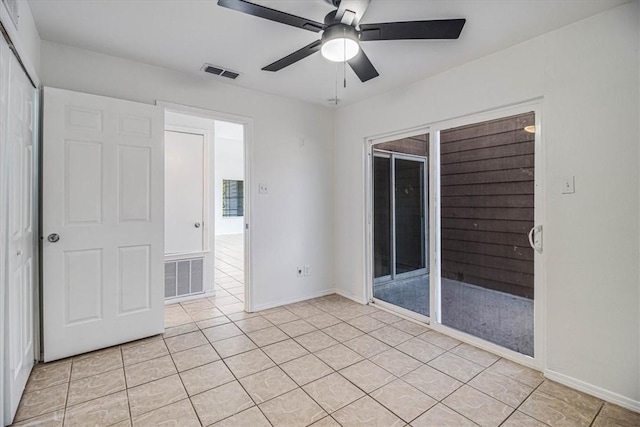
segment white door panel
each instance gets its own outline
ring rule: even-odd
[[[34,234],[35,222],[33,215],[35,192],[33,179],[34,167],[35,99],[36,91],[3,38],[0,42],[0,123],[0,137],[2,141],[3,177],[0,182],[5,182],[6,188],[0,191],[1,204],[6,204],[7,208],[0,217],[3,218],[2,227],[8,227],[0,245],[6,245],[6,270],[2,272],[6,287],[6,322],[6,347],[4,371],[6,385],[5,390],[6,414],[3,414],[5,422],[10,422],[16,410],[34,362],[34,332],[33,323],[35,246],[36,242]]]
[[[141,338],[163,332],[164,183],[163,113],[160,107],[45,87],[44,94],[43,192],[43,237],[44,359],[49,361]],[[47,240],[52,233],[60,236],[57,242]]]
[[[204,135],[172,131],[165,131],[165,217],[166,221],[165,232],[165,248],[166,254],[203,252],[204,247],[203,219],[204,209],[204,170],[205,158]]]

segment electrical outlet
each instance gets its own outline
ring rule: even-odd
[[[310,274],[310,266],[306,265],[304,267],[304,276],[309,276]]]
[[[304,268],[302,267],[297,267],[297,276],[299,277],[303,276]]]

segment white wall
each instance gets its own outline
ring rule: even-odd
[[[253,248],[252,273],[253,307],[257,309],[333,292],[333,220],[333,164],[334,114],[330,109],[217,82],[214,77],[188,75],[63,45],[43,42],[41,54],[41,77],[45,85],[148,103],[160,100],[253,118],[251,159],[253,186],[245,191],[252,197],[251,237]],[[312,275],[300,278],[296,277],[296,266],[306,262],[312,266]],[[269,185],[269,195],[258,195],[257,183]],[[300,138],[307,142],[300,148]]]
[[[237,180],[244,181],[244,147],[242,134],[235,136],[231,134],[225,136],[225,130],[221,127],[228,127],[233,125],[222,122],[216,121],[216,129],[214,141],[215,153],[215,178],[214,182],[215,188],[215,235],[221,235],[238,234],[243,233],[244,225],[244,217],[224,217],[222,213],[222,198],[223,194],[222,189],[222,180]]]
[[[339,110],[336,117],[335,179],[336,183],[335,215],[335,273],[337,289],[362,301],[365,296],[364,138],[543,97],[542,130],[546,211],[544,244],[547,269],[546,280],[547,372],[557,378],[640,410],[640,362],[639,181],[638,2],[633,2],[428,79]],[[561,195],[561,178],[566,175],[576,175],[576,194]]]
[[[19,18],[17,28],[13,23],[8,13],[4,1],[0,8],[0,19],[8,33],[21,58],[21,59],[32,79],[37,80],[39,75],[41,41],[27,0],[18,0],[18,10]]]

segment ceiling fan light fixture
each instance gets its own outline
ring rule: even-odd
[[[323,57],[333,62],[343,62],[351,60],[359,53],[360,49],[357,33],[352,26],[342,24],[338,24],[330,27],[325,30],[322,36],[322,43],[321,52]]]

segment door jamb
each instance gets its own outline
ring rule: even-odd
[[[252,226],[251,228],[253,190],[252,181],[252,157],[253,150],[252,146],[253,124],[253,119],[249,117],[230,114],[222,112],[195,107],[160,100],[156,100],[156,105],[163,107],[164,111],[193,115],[215,120],[229,122],[243,125],[244,129],[244,186],[245,190],[244,223],[244,265],[245,311],[249,312],[253,311],[252,294],[252,287],[253,283],[252,278]],[[213,173],[213,166],[211,170]]]

